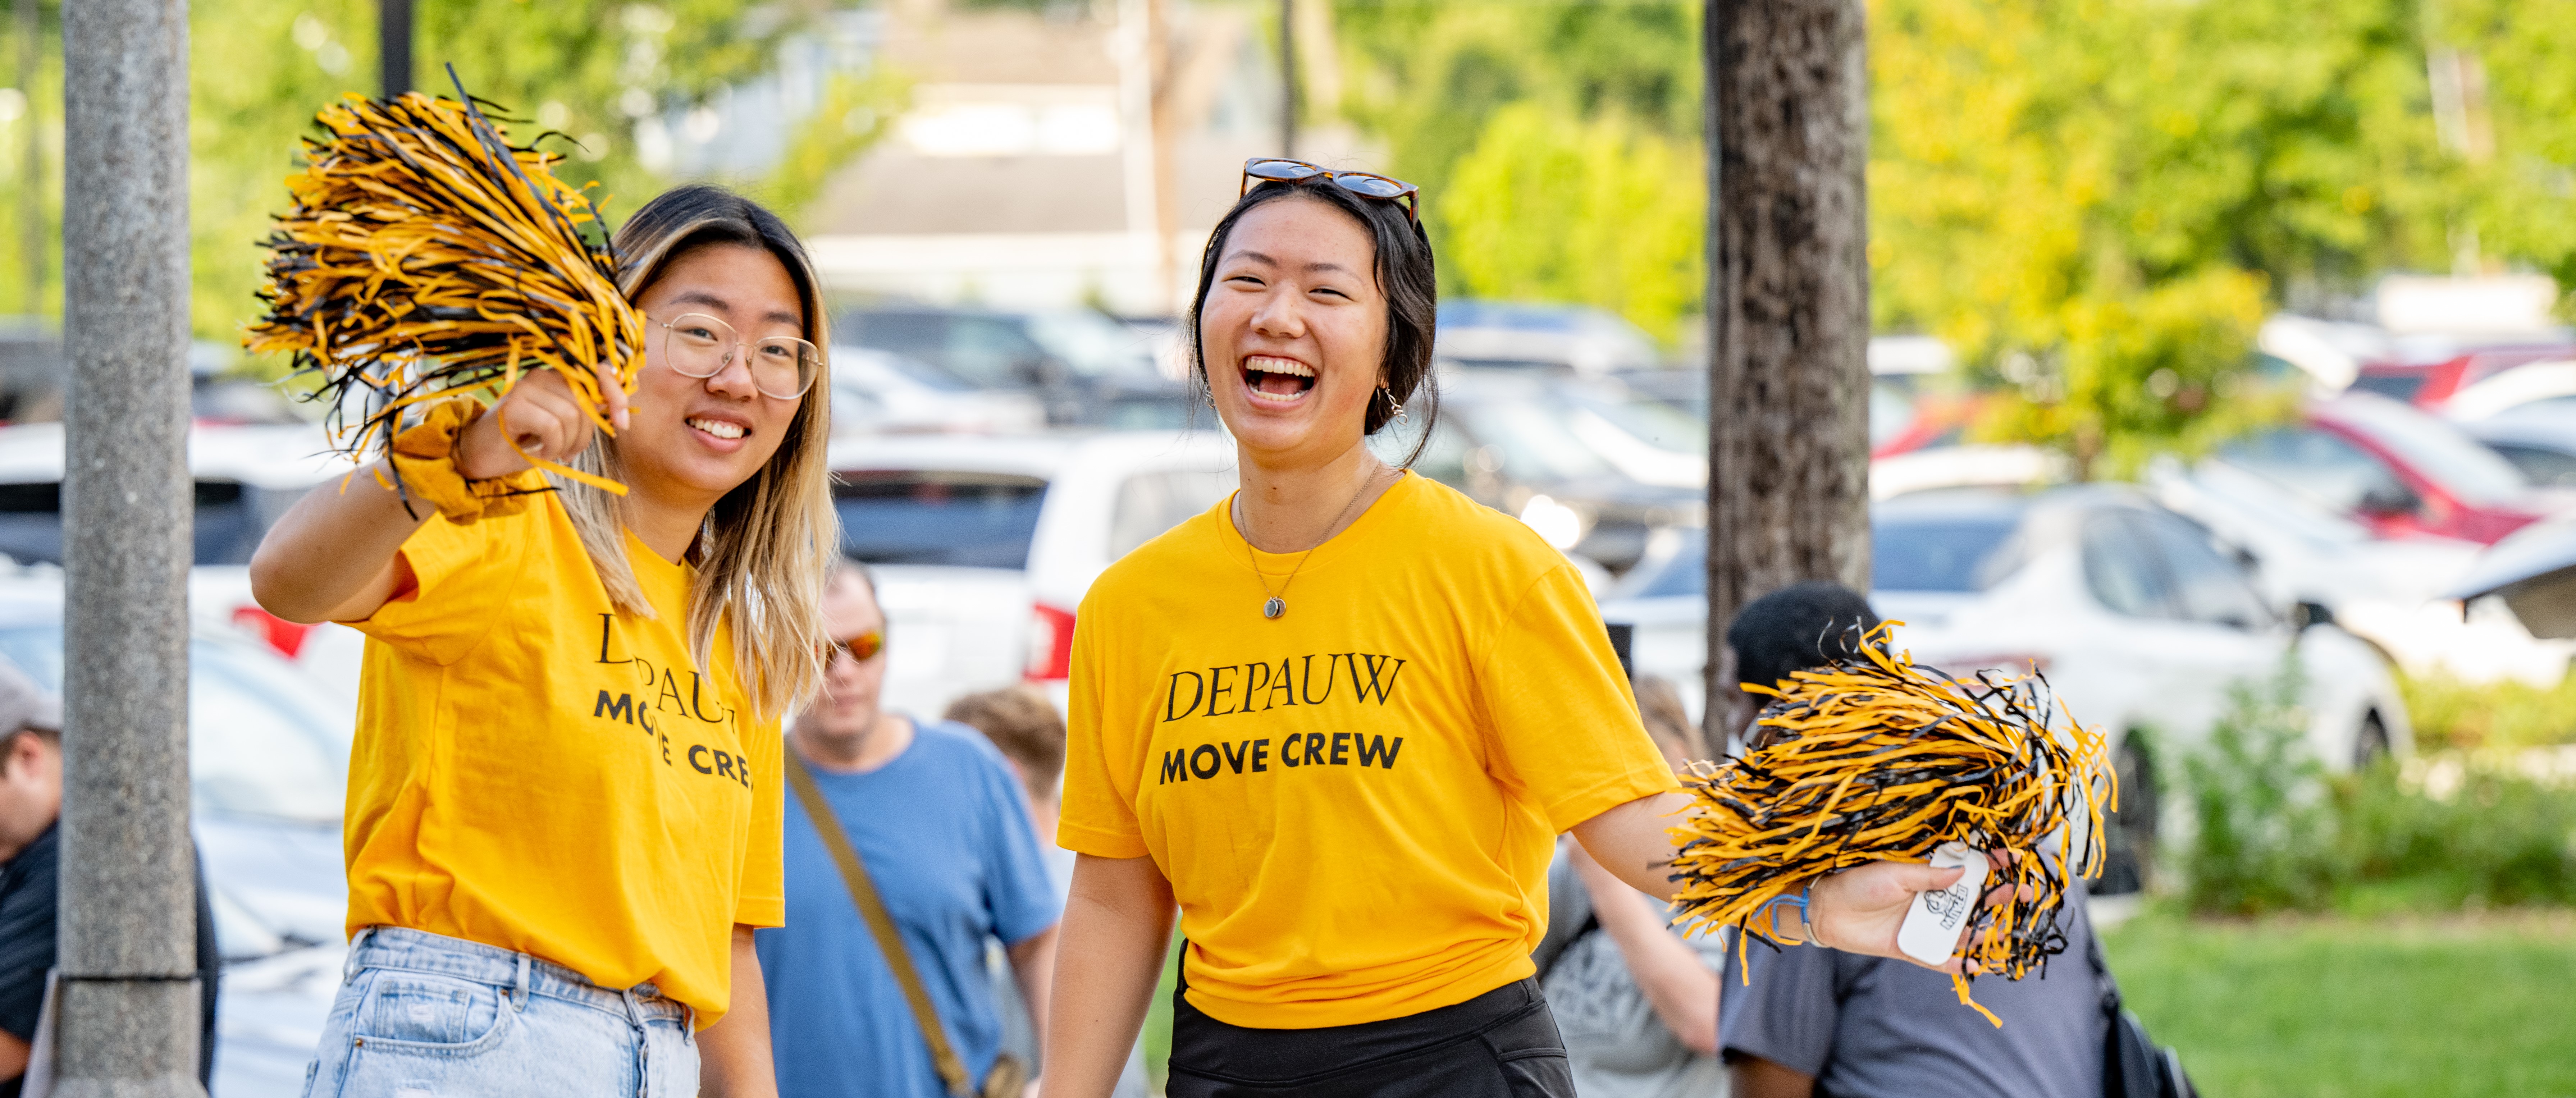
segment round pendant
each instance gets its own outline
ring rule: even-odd
[[[1274,619],[1278,618],[1284,614],[1285,608],[1284,599],[1274,596],[1263,605],[1263,613],[1265,618]]]

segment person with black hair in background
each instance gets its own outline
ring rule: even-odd
[[[1975,984],[1976,1000],[2003,1021],[2000,1029],[1957,1001],[1948,976],[1910,964],[1821,948],[1775,948],[1759,943],[1728,953],[1719,1031],[1735,1098],[2074,1098],[2101,1093],[2105,1024],[2081,882],[2071,884],[2060,925],[2069,947],[2041,973],[2015,982],[1994,977]],[[1746,605],[1726,632],[1740,683],[1771,686],[1795,672],[1856,655],[1856,641],[1880,621],[1861,595],[1831,582],[1809,582],[1782,589]],[[1737,708],[1734,724],[1750,739],[1758,703]],[[1749,958],[1750,982],[1736,965],[1739,955]]]
[[[1262,158],[1247,163],[1239,201],[1210,234],[1190,315],[1195,370],[1238,450],[1240,491],[1112,564],[1082,601],[1073,642],[1067,775],[1059,842],[1079,853],[1060,949],[1046,1059],[1051,1096],[1106,1096],[1140,1025],[1177,907],[1185,936],[1167,1093],[1177,1098],[1229,1095],[1571,1095],[1568,1064],[1528,956],[1546,928],[1545,874],[1556,836],[1570,831],[1612,875],[1657,897],[1671,896],[1669,819],[1689,803],[1645,732],[1587,586],[1569,561],[1521,523],[1378,457],[1366,437],[1402,423],[1427,438],[1437,407],[1429,376],[1437,284],[1413,186],[1380,176]],[[1877,862],[1817,880],[1809,931],[1824,940],[1889,956],[1913,893],[1953,882],[1958,871]]]

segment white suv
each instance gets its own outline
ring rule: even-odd
[[[1115,559],[1223,499],[1236,486],[1235,447],[1223,433],[1156,431],[1004,437],[916,436],[846,440],[830,451],[846,553],[873,566],[889,624],[886,705],[922,717],[935,717],[958,695],[1026,681],[1041,686],[1062,706],[1075,611],[1093,580]]]

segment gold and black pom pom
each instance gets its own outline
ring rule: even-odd
[[[1941,844],[1956,841],[1984,852],[2009,852],[2010,862],[1987,886],[2014,886],[2010,898],[1976,910],[1961,955],[1981,972],[2020,980],[2067,947],[2056,921],[2071,878],[2096,876],[2102,865],[2102,812],[2116,806],[2116,787],[2105,761],[2105,736],[2074,722],[2037,672],[1956,678],[1889,650],[1888,623],[1862,637],[1858,657],[1795,674],[1775,688],[1746,687],[1775,697],[1757,720],[1758,744],[1739,758],[1701,767],[1686,780],[1699,809],[1676,829],[1679,924],[1741,927],[1740,934],[1780,941],[1758,912],[1821,874],[1879,860],[1925,863]],[[1962,977],[1956,984],[1961,1001],[1975,1007]]]
[[[304,140],[309,166],[286,180],[293,207],[276,217],[266,264],[265,315],[246,329],[244,343],[254,353],[290,353],[295,370],[319,381],[310,398],[328,402],[335,446],[354,455],[381,454],[399,428],[405,407],[443,396],[478,391],[496,399],[529,370],[553,369],[584,399],[599,427],[608,430],[597,366],[630,393],[642,354],[643,320],[616,286],[617,259],[597,207],[586,192],[554,176],[562,154],[512,144],[460,83],[457,100],[411,92],[391,101],[352,95],[316,115],[320,135]],[[622,486],[541,460],[548,471],[622,493]]]

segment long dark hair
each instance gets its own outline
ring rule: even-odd
[[[1361,196],[1325,181],[1302,185],[1275,181],[1263,183],[1245,194],[1212,231],[1205,250],[1190,315],[1192,366],[1203,397],[1210,393],[1201,323],[1219,259],[1236,224],[1251,210],[1270,202],[1298,196],[1320,202],[1346,213],[1371,233],[1375,248],[1375,277],[1387,303],[1388,325],[1382,372],[1386,387],[1371,395],[1365,415],[1364,434],[1375,435],[1393,421],[1399,404],[1404,406],[1408,427],[1418,423],[1419,434],[1399,464],[1408,468],[1421,455],[1431,436],[1438,414],[1438,390],[1431,366],[1436,324],[1437,286],[1433,255],[1426,234],[1398,203]]]

